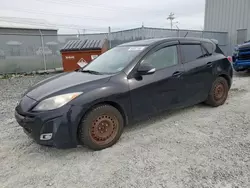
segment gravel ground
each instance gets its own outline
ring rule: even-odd
[[[58,150],[37,145],[25,135],[13,118],[14,108],[21,94],[31,85],[46,77],[40,76],[17,78],[9,80],[0,80],[0,131],[0,187],[7,188],[19,187],[32,188],[56,187],[60,188],[69,187],[89,188],[95,187],[99,188],[140,187],[151,187],[160,188],[164,187],[175,188],[179,187],[210,188],[231,188],[250,187],[250,81],[249,74],[243,73],[235,76],[233,85],[227,103],[219,108],[211,108],[204,105],[200,105],[163,114],[138,124],[127,127],[119,142],[111,148],[98,152],[94,152],[82,147],[68,150]]]

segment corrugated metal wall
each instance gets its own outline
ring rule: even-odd
[[[248,31],[248,40],[250,40],[250,0],[206,0],[205,17],[205,24],[204,26],[205,30],[210,31],[221,31],[228,32],[229,34],[229,38],[230,46],[231,44],[233,46],[237,44],[237,30],[240,29],[247,29]]]

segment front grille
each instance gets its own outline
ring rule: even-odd
[[[237,59],[242,60],[250,60],[250,54],[239,54],[239,58]]]
[[[238,50],[241,52],[250,52],[250,48],[243,48]]]

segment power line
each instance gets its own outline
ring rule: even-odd
[[[104,4],[94,5],[89,3],[91,2],[84,0],[86,1],[78,1],[78,3],[74,2],[76,1],[66,0],[60,0],[62,1],[56,0],[34,0],[41,3],[51,3],[59,5],[68,5],[74,7],[81,7],[85,8],[88,7],[99,8],[105,11],[116,12],[120,12],[133,13],[140,14],[143,12],[145,12],[145,9],[144,8],[134,7],[129,7],[122,5],[123,6],[111,7],[106,5],[108,4]],[[147,12],[147,14],[152,15],[164,16],[163,15],[163,13],[153,11],[152,13],[150,8]]]
[[[65,29],[69,29],[80,30],[84,31],[84,34],[87,31],[92,31],[99,32],[103,34],[107,33],[108,29],[109,28],[103,27],[98,27],[100,28],[94,27],[89,27],[80,25],[76,25],[70,24],[72,25],[66,24],[58,24],[48,23],[38,22],[38,20],[31,19],[27,18],[22,18],[4,17],[0,17],[0,21],[3,21],[8,23],[12,23],[28,25],[39,27],[45,27],[51,29],[58,29],[60,28]],[[113,27],[113,30],[123,30],[126,28],[121,28]]]
[[[97,5],[90,4],[90,2],[85,0],[81,1],[77,1],[77,4],[75,1],[65,0],[60,1],[58,0],[34,0],[38,2],[39,2],[58,4],[67,4],[72,6],[73,4],[73,6],[82,7],[91,7],[100,8],[106,10],[104,9],[108,10],[112,10],[117,11],[117,8],[122,8],[121,11],[134,11],[138,12],[138,10],[143,10],[145,9],[131,7],[125,6],[124,5],[117,7],[111,7],[106,5],[108,4],[95,4]]]
[[[62,16],[72,18],[85,19],[85,18],[93,20],[104,21],[104,19],[99,17],[98,19],[98,17],[84,16],[78,16],[71,14],[63,14],[55,13],[40,11],[36,11],[25,9],[20,9],[10,8],[6,9],[5,7],[5,10],[11,11],[15,10],[13,11],[28,13],[36,14],[45,15],[50,15],[62,17]]]
[[[6,9],[5,7],[5,10],[12,11],[27,13],[33,14],[44,15],[50,15],[60,17],[75,18],[83,20],[95,20],[99,21],[106,22],[106,20],[101,18],[86,16],[78,16],[70,14],[65,14],[53,13],[41,11],[38,12],[36,11],[25,9],[16,9],[14,8],[10,9]],[[49,24],[49,26],[54,26],[60,28],[69,27],[69,25],[61,24]],[[86,26],[80,26],[78,25],[75,27],[76,26],[72,26],[77,29],[81,29],[81,30],[86,28]],[[32,19],[28,18],[27,19],[25,22],[25,24],[30,24]],[[46,23],[40,23],[36,21],[35,22],[31,24],[36,25],[42,24],[43,25]],[[117,28],[114,30],[122,30],[125,28]],[[97,30],[99,31],[99,28],[95,29],[91,29],[92,31]],[[136,23],[140,24],[142,22],[140,21],[136,21]],[[9,18],[7,21],[10,22]],[[89,27],[93,28],[94,27],[88,26]],[[21,23],[23,21],[22,19]],[[47,23],[46,26],[48,25]]]
[[[25,9],[18,9],[12,8],[6,9],[5,7],[5,10],[12,11],[20,12],[25,13],[33,14],[44,15],[50,15],[60,17],[75,18],[83,20],[95,20],[99,21],[106,22],[110,19],[112,18],[108,18],[104,19],[99,17],[100,18],[96,17],[86,16],[85,15],[81,16],[77,16],[72,14],[65,14],[55,13],[40,11],[39,12],[31,10]],[[140,21],[136,21],[136,23],[140,24],[142,22]],[[133,23],[135,23],[134,21]]]
[[[44,15],[50,15],[60,17],[75,18],[83,20],[96,20],[104,22],[105,20],[105,22],[110,19],[112,18],[110,18],[104,19],[100,17],[84,16],[86,15],[80,16],[79,14],[79,16],[72,14],[66,14],[54,13],[42,11],[37,11],[26,9],[20,9],[8,7],[6,9],[4,6],[4,10],[20,12],[33,14]],[[141,20],[136,22],[139,23],[137,24],[141,23]]]
[[[14,11],[27,13],[41,15],[51,15],[59,17],[75,18],[78,19],[87,20],[94,20],[103,21],[101,22],[107,21],[102,17],[84,16],[76,15],[72,14],[68,14],[54,13],[42,11],[37,11],[26,9],[19,9],[11,7],[6,7],[11,11],[15,10]],[[72,4],[71,1],[67,1],[65,0],[61,1],[49,0],[48,3],[63,4],[68,4],[72,5]],[[91,6],[98,7],[103,9],[107,9],[106,5],[104,6],[99,6],[87,4],[86,5],[74,4],[73,5],[77,5],[75,6],[80,7],[78,6],[82,7]],[[44,2],[48,0],[35,0],[39,2]],[[131,8],[126,7],[128,11],[132,12],[131,11]],[[139,24],[143,21],[141,20],[142,19],[138,20],[138,24]],[[113,10],[117,11],[117,9],[110,9],[108,6],[109,10]],[[83,1],[87,3],[89,1]],[[146,21],[152,20],[152,17],[151,19],[150,19]],[[5,10],[7,9],[4,6]],[[108,18],[106,19],[110,19],[112,18]],[[156,14],[158,15],[157,12]],[[1,8],[3,8],[2,6]],[[124,11],[124,8],[123,9]],[[138,11],[137,12],[138,14]]]
[[[26,9],[20,9],[9,7],[9,11],[14,11],[27,13],[34,14],[47,15],[51,15],[60,17],[75,18],[85,20],[87,19],[90,20],[107,21],[106,20],[100,17],[84,16],[76,15],[72,14],[68,14],[54,13],[42,11],[37,11]],[[69,2],[73,2],[71,1],[64,1],[66,0],[61,1],[49,0],[48,3],[57,3],[55,4],[62,3],[66,4],[65,3],[69,4],[73,5]],[[79,25],[70,25],[70,28],[74,28],[81,29],[81,30],[86,28],[87,27],[80,26],[79,28]],[[56,27],[61,28],[69,27],[69,25],[58,24],[56,25],[54,24]],[[84,7],[89,6],[87,5],[81,5],[77,4],[77,6]],[[41,2],[45,2],[46,0],[37,0],[35,1]],[[139,22],[138,20],[138,24],[141,24],[142,21],[141,18]],[[32,25],[36,24],[40,24],[44,25],[44,23],[35,23]],[[98,6],[104,9],[108,7],[104,6],[106,7]],[[146,21],[153,20],[154,19],[150,19]],[[29,22],[24,22],[27,24],[29,24]],[[130,8],[127,10],[131,11]],[[117,12],[117,9],[113,9],[116,10]],[[88,1],[83,1],[86,2]],[[91,6],[93,5],[88,5]],[[106,18],[109,19],[111,18]],[[95,6],[94,4],[93,6]],[[52,25],[51,23],[50,25]],[[120,27],[119,29],[121,29]],[[138,11],[137,12],[138,14]]]
[[[76,25],[57,24],[50,24],[38,22],[36,22],[29,20],[30,21],[22,20],[13,20],[13,17],[12,19],[8,19],[1,17],[0,16],[0,21],[4,21],[10,23],[25,24],[35,26],[39,27],[37,26],[50,27],[51,29],[54,28],[75,29],[81,30],[83,29],[91,31],[98,31],[106,29],[107,28],[94,28],[86,29],[86,26]]]
[[[62,2],[66,3],[64,2],[69,3],[78,3],[82,4],[85,3],[87,5],[91,3],[93,3],[93,1],[83,0],[78,1],[72,0],[53,0],[55,1],[63,3]],[[115,9],[118,7],[116,6],[107,6],[107,4],[98,3],[96,4],[92,4],[91,6],[107,7],[108,8]],[[133,9],[137,10],[139,9],[138,7],[136,8],[128,6],[124,6],[124,4],[121,6],[119,4],[119,7],[125,8],[127,9],[131,9],[129,10]]]

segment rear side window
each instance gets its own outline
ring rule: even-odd
[[[213,44],[208,42],[203,42],[205,43],[202,43],[204,47],[205,47],[208,52],[209,55],[213,55],[212,54],[214,50],[214,45]]]
[[[204,55],[201,45],[197,44],[193,44],[195,45],[181,45],[181,50],[183,57],[184,64],[185,63],[191,62],[204,57]]]

